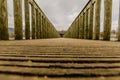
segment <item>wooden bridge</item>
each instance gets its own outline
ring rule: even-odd
[[[112,16],[112,0],[104,0],[104,29],[103,40],[107,40],[109,41],[104,41],[100,40],[100,17],[101,5],[101,0],[90,0],[71,25],[67,32],[65,33],[64,38],[59,38],[60,36],[54,26],[49,20],[39,7],[34,0],[24,0],[25,10],[25,35],[23,35],[22,6],[22,0],[13,0],[14,10],[14,18],[15,36],[15,40],[9,40],[8,25],[8,17],[7,4],[7,0],[0,0],[0,55],[0,79],[5,80],[97,80],[119,80],[120,78],[120,42],[119,44],[120,36],[120,26],[119,24],[118,35],[118,42],[110,41],[111,20]],[[29,6],[30,4],[32,8],[32,31],[30,31],[30,27]],[[25,36],[25,40],[22,40],[24,36]],[[93,32],[93,27],[95,27],[95,28]],[[95,23],[95,25],[92,24]],[[32,34],[32,36],[29,35]],[[3,40],[8,40],[6,41]]]

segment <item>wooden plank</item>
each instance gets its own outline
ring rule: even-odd
[[[74,61],[75,59],[75,61],[79,60],[77,61],[82,60],[80,61],[85,60],[91,60],[92,61],[93,60],[98,61],[96,60],[100,61],[99,60],[102,61],[111,60],[109,61],[114,60],[112,61],[116,60],[114,61],[118,60],[119,62],[120,58],[118,57],[119,58],[114,57],[116,58],[112,57],[107,58],[105,57],[84,57],[84,58],[82,57],[76,58],[77,57],[73,58],[69,58],[71,57],[66,58],[66,57],[57,58],[45,57],[47,58],[37,57],[27,57],[29,56],[23,57],[15,57],[17,56],[13,57],[15,56],[8,57],[10,56],[7,56],[3,57],[5,56],[0,56],[0,59],[8,58],[9,59],[17,59],[15,58],[22,59],[28,59],[35,60],[33,59],[40,60],[44,60],[42,59],[47,60],[54,60],[52,61],[56,60],[60,61],[61,60],[65,60],[66,62],[66,60],[70,61],[68,60],[72,61],[73,60]],[[101,60],[101,59],[102,59],[103,60]]]
[[[100,48],[92,48],[82,47],[74,48],[70,47],[72,48],[68,47],[69,48],[65,47],[47,47],[35,46],[31,46],[27,45],[29,46],[0,46],[1,50],[0,48],[1,52],[17,52],[16,51],[16,49],[18,53],[19,53],[23,52],[21,53],[25,52],[24,53],[28,52],[41,53],[83,53],[81,54],[85,53],[86,54],[87,52],[87,55],[89,50],[89,53],[94,54],[94,53],[103,54],[107,54],[112,52],[112,53],[116,54],[120,53],[119,47],[113,48],[114,47],[108,48],[104,48],[106,47]],[[25,47],[27,48],[24,48]],[[10,49],[11,48],[13,49]],[[6,48],[6,51],[5,50]]]
[[[72,76],[76,77],[74,76],[79,77],[84,77],[82,76],[87,77],[91,77],[95,76],[93,77],[97,76],[95,77],[100,76],[119,76],[120,68],[115,68],[111,69],[113,68],[109,69],[58,69],[50,68],[52,69],[46,68],[28,68],[14,67],[13,66],[11,67],[0,66],[0,72],[3,73],[15,74],[22,75],[26,75],[39,76],[43,76],[47,75],[45,76],[56,77],[66,77],[64,76],[68,77],[71,76],[72,78]]]
[[[59,56],[59,54],[57,55],[43,54],[37,54],[39,55],[35,54],[0,54],[1,58],[2,56],[5,57],[32,57],[45,58],[120,58],[120,55],[101,55],[97,56],[93,54],[91,55],[77,55],[71,54],[72,55],[67,54],[69,55],[64,55],[60,54]]]
[[[78,59],[74,58],[53,58],[55,59],[51,58],[37,58],[23,57],[0,57],[0,60],[3,61],[26,61],[39,62],[51,63],[50,62],[54,63],[52,62],[56,63],[60,62],[58,63],[116,63],[120,62],[120,59],[118,58],[103,58],[105,59],[97,58],[76,58]]]
[[[23,67],[34,68],[53,68],[68,69],[99,69],[104,68],[102,69],[115,68],[120,68],[120,63],[111,63],[113,64],[109,63],[84,63],[86,64],[81,63],[77,64],[78,63],[36,63],[28,61],[29,62],[19,62],[19,63],[16,61],[0,61],[0,66],[12,66],[21,67],[25,68]]]
[[[108,54],[100,53],[71,53],[73,52],[65,53],[59,53],[55,52],[57,53],[52,52],[48,53],[49,52],[34,52],[35,53],[33,54],[33,52],[17,52],[13,51],[14,52],[0,52],[1,55],[12,55],[16,54],[21,55],[19,54],[23,55],[53,55],[53,56],[56,55],[60,56],[58,55],[63,56],[61,55],[65,56],[69,55],[70,56],[74,56],[72,55],[77,56],[87,56],[85,57],[90,56],[94,56],[92,57],[99,56],[114,56],[112,57],[118,56],[119,58],[120,54],[119,52],[117,53],[111,54],[113,53],[106,53]]]
[[[42,77],[36,76],[24,76],[16,75],[12,75],[8,74],[10,75],[6,74],[0,74],[0,78],[6,80],[16,80],[14,79],[21,80],[119,80],[120,78],[119,76],[113,77],[66,77],[68,78],[60,77],[52,77],[54,78],[46,76]],[[6,76],[7,76],[7,77],[6,78]]]

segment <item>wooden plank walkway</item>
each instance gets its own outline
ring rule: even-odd
[[[59,39],[49,39],[43,40],[45,39],[37,40],[31,40],[11,41],[0,41],[0,78],[4,80],[97,80],[95,79],[102,80],[119,80],[120,78],[120,43],[118,42],[99,41],[89,40],[69,39],[65,39],[61,38]]]

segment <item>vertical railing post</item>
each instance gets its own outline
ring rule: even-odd
[[[25,6],[25,39],[30,39],[30,23],[29,10],[29,0],[24,0]]]
[[[75,19],[74,25],[75,37],[76,39],[77,37],[77,23]]]
[[[22,25],[22,0],[13,0],[14,2],[14,18],[15,32],[15,39],[17,40],[21,40],[23,38]]]
[[[2,10],[1,12],[2,8],[2,0],[0,0],[0,41],[2,38],[2,27],[3,23],[1,22],[3,22],[2,17]]]
[[[104,29],[103,40],[110,40],[110,35],[111,29],[112,15],[112,0],[104,0]]]
[[[76,27],[78,28],[76,29],[77,31],[76,30],[77,34],[77,38],[79,39],[79,19],[78,17],[76,24],[78,25]]]
[[[119,1],[119,16],[118,27],[118,41],[120,41],[120,0]]]
[[[37,19],[38,23],[37,21],[38,25],[38,29],[37,27],[38,31],[37,29],[38,33],[38,37],[36,38],[40,39],[40,15],[38,10],[38,15]]]
[[[41,36],[42,27],[41,29],[42,25],[42,20],[41,11],[39,14],[39,33],[40,37],[39,37],[41,40],[42,36],[41,38],[42,34]]]
[[[46,36],[48,39],[48,36],[49,24],[47,20],[46,29],[47,27],[46,32]]]
[[[69,30],[69,38],[71,38],[71,30]]]
[[[43,34],[43,38],[45,38],[45,18],[43,16],[43,27],[42,25],[43,29],[42,34]]]
[[[73,26],[73,31],[74,33],[73,38],[77,37],[76,36],[76,32],[75,25],[75,20],[72,26]]]
[[[96,4],[95,15],[95,25],[94,38],[95,40],[99,40],[100,28],[100,19],[101,7],[101,0],[96,0]]]
[[[46,31],[45,33],[46,29],[46,20],[44,16],[44,39],[46,36]]]
[[[50,23],[48,21],[48,35],[47,33],[48,38],[50,38],[49,34],[50,30]]]
[[[72,38],[72,31],[70,26],[70,38]],[[65,35],[65,34],[64,33],[64,35]]]
[[[86,11],[86,21],[85,34],[85,38],[88,39],[88,8]]]
[[[84,14],[82,14],[81,18],[82,16],[81,20],[83,21],[81,21],[82,31],[82,37],[80,38],[84,39]]]
[[[32,15],[32,39],[35,39],[35,9],[33,5],[32,6],[32,11],[31,9],[32,13],[31,11]]]
[[[49,38],[49,29],[50,25],[49,24],[49,20],[47,23],[47,38]]]
[[[86,28],[86,13],[84,13],[83,17],[84,17],[83,21],[84,19],[84,39],[86,39],[86,30],[85,32]]]
[[[80,19],[80,39],[83,39],[84,37],[84,32],[83,19],[83,14],[81,14]]]
[[[41,38],[43,38],[43,17],[41,13]]]
[[[81,29],[81,25],[80,22],[81,24],[80,19],[80,14],[78,17],[78,39],[80,39]]]
[[[70,27],[71,35],[71,39],[73,37],[73,33],[71,25]]]
[[[46,39],[46,31],[47,27],[46,29],[47,25],[46,27],[47,22],[46,24],[47,21],[45,16],[44,28],[44,32],[45,36],[44,36]]]
[[[7,5],[7,1],[5,0],[0,0],[0,39],[3,40],[9,40],[8,27],[8,16]]]
[[[90,6],[90,11],[89,24],[89,39],[93,39],[93,27],[94,15],[94,3],[93,5],[91,1]]]
[[[36,8],[36,37],[38,40],[38,10]]]

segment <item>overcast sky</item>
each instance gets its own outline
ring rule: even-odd
[[[80,12],[89,0],[35,0],[46,15],[53,24],[57,30],[66,30],[68,29],[70,25]],[[117,29],[118,25],[118,18],[119,4],[119,0],[113,0],[113,12],[112,27],[113,25],[112,29]],[[12,5],[13,1],[12,3],[13,0],[6,0],[8,1],[8,5],[9,19],[9,27],[14,27],[13,24],[14,26],[13,21],[14,23],[13,18],[14,20],[13,15],[13,3]],[[101,19],[101,30],[104,30],[102,29],[103,27],[103,6],[104,8],[103,4],[103,0],[102,0],[102,4]],[[24,27],[24,24],[23,25]]]
[[[85,5],[89,0],[35,0],[40,6],[43,11],[44,11],[47,16],[55,26],[58,30],[67,29],[68,29],[69,25],[72,23],[75,18],[83,8]]]

